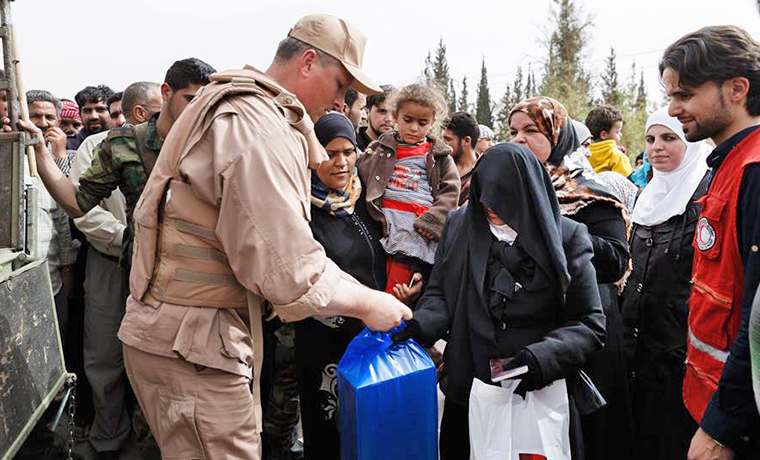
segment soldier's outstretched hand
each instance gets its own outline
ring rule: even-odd
[[[404,304],[391,294],[379,291],[371,291],[372,298],[367,299],[369,306],[367,313],[362,319],[367,326],[374,331],[387,331],[400,325],[402,320],[410,320],[412,317],[412,312],[409,307]]]

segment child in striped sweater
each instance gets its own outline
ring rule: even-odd
[[[446,104],[440,92],[429,86],[420,83],[407,86],[390,98],[397,130],[386,133],[371,143],[357,163],[359,174],[367,189],[366,198],[370,215],[383,225],[384,236],[381,242],[389,256],[387,291],[398,295],[408,289],[414,273],[428,274],[432,266],[437,245],[448,213],[457,206],[460,187],[459,175],[449,147],[432,135],[431,130],[437,121],[446,117]]]

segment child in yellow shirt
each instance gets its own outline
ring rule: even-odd
[[[620,140],[623,123],[622,114],[612,106],[602,105],[591,110],[585,120],[585,124],[591,132],[593,139],[590,149],[590,155],[588,159],[596,172],[613,171],[626,177],[630,176],[633,170],[629,159],[617,144]]]

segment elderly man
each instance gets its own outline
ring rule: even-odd
[[[73,285],[73,265],[76,260],[78,245],[71,237],[68,217],[39,183],[38,190],[38,198],[39,218],[38,235],[40,239],[38,243],[38,257],[47,258],[54,297],[62,338],[65,334],[68,311],[68,299]],[[30,120],[43,134],[45,142],[51,146],[53,159],[62,172],[68,173],[70,158],[73,152],[66,150],[66,135],[59,127],[61,103],[51,92],[40,90],[30,90],[26,94]]]

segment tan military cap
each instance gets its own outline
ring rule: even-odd
[[[340,61],[346,69],[355,79],[351,86],[363,93],[369,95],[378,93],[382,91],[361,69],[366,41],[366,36],[353,26],[344,20],[336,17],[324,14],[315,14],[303,17],[292,27],[288,35],[314,47]]]

